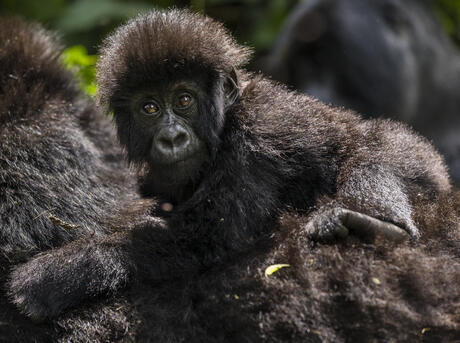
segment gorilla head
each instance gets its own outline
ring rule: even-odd
[[[245,63],[249,55],[248,49],[238,46],[221,25],[209,19],[197,22],[197,16],[174,12],[179,18],[160,13],[154,12],[134,21],[119,30],[105,42],[98,68],[101,102],[107,104],[114,113],[121,143],[126,146],[129,160],[147,169],[148,193],[164,195],[173,200],[184,198],[184,189],[197,180],[205,164],[214,159],[220,143],[220,138],[224,123],[224,112],[237,100],[238,92],[235,68]],[[208,35],[209,28],[215,31],[215,35]],[[178,18],[182,24],[176,26]]]

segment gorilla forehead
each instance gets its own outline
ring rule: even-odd
[[[250,53],[249,49],[238,45],[223,26],[209,18],[203,17],[185,10],[173,10],[168,12],[157,10],[136,17],[120,28],[104,42],[101,51],[101,57],[98,64],[98,79],[101,91],[99,95],[101,103],[106,104],[113,95],[121,81],[133,72],[137,76],[144,74],[167,77],[175,73],[174,66],[189,68],[199,67],[219,73],[228,73],[233,68],[243,65],[248,61]]]
[[[151,64],[132,66],[129,73],[127,73],[119,79],[118,89],[114,89],[112,99],[127,98],[131,95],[142,93],[147,93],[160,90],[164,92],[176,88],[181,85],[192,87],[196,91],[200,90],[200,95],[206,95],[201,93],[208,93],[212,92],[214,81],[218,79],[219,75],[217,72],[209,71],[202,67],[197,65],[185,65],[179,62],[169,61],[170,63],[165,62],[153,67]]]

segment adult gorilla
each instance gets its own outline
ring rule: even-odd
[[[12,266],[29,259],[40,252],[55,248],[81,237],[97,237],[108,232],[105,218],[113,216],[126,200],[134,198],[135,181],[122,161],[121,150],[118,146],[112,125],[78,91],[72,76],[59,62],[61,48],[56,42],[54,35],[45,31],[38,25],[25,23],[18,19],[1,18],[0,23],[0,283],[2,291],[0,298],[0,341],[12,342],[18,339],[29,340],[32,335],[37,340],[48,335],[48,329],[36,327],[23,317],[8,301],[3,290],[6,278]]]
[[[460,54],[447,35],[435,14],[432,2],[416,0],[401,1],[387,0],[351,0],[347,1],[333,0],[313,0],[301,3],[293,10],[272,51],[263,64],[262,70],[276,79],[325,102],[353,109],[367,116],[385,116],[406,122],[431,140],[446,158],[451,174],[456,182],[460,182],[460,98],[457,93],[460,86]]]

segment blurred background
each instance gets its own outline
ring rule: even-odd
[[[269,48],[288,13],[299,0],[179,0],[38,0],[0,0],[0,14],[16,14],[45,23],[47,27],[59,31],[62,35],[66,44],[70,46],[80,44],[84,45],[90,53],[95,53],[98,45],[107,34],[127,19],[142,11],[154,8],[183,7],[191,7],[193,10],[203,12],[224,22],[240,41],[254,46],[258,52]]]
[[[159,0],[0,0],[0,15],[17,15],[40,22],[47,28],[58,32],[66,48],[62,61],[79,76],[82,89],[89,95],[95,95],[94,68],[97,50],[103,38],[116,27],[138,13],[154,8],[187,7],[206,14],[224,23],[240,43],[254,48],[254,57],[248,69],[262,72],[272,78],[286,84],[293,89],[310,94],[325,102],[353,109],[368,117],[388,117],[403,121],[430,139],[444,155],[454,181],[460,183],[460,0]]]
[[[197,11],[203,12],[224,22],[241,43],[245,43],[255,48],[256,54],[263,54],[271,47],[283,23],[296,4],[300,2],[306,2],[310,0],[38,0],[0,0],[0,15],[18,15],[44,23],[48,28],[58,30],[67,46],[80,45],[85,46],[90,54],[94,54],[103,37],[127,19],[138,13],[152,8],[189,7]],[[447,32],[456,42],[460,44],[460,0],[434,0],[436,7],[437,15],[439,15]]]

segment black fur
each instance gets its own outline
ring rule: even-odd
[[[97,237],[110,231],[105,224],[105,217],[115,215],[117,205],[134,196],[134,183],[127,167],[122,161],[112,125],[77,90],[72,74],[65,70],[59,61],[61,49],[54,36],[36,24],[28,24],[19,19],[1,18],[0,23],[0,277],[2,292],[0,298],[0,340],[14,341],[15,337],[23,337],[21,329],[29,325],[7,301],[4,286],[9,268],[39,253],[83,237]]]
[[[430,228],[416,244],[388,245],[384,242],[365,244],[351,237],[339,245],[315,245],[306,238],[303,231],[304,217],[283,216],[275,236],[269,241],[253,247],[252,251],[234,258],[228,263],[217,266],[203,273],[160,284],[137,282],[124,292],[104,301],[91,302],[62,316],[53,327],[53,338],[60,342],[311,342],[385,342],[392,339],[396,341],[449,342],[455,341],[459,334],[458,300],[460,293],[458,282],[460,267],[458,217],[454,214],[460,203],[459,194],[437,199],[442,206],[432,203],[419,207],[420,213],[414,217],[420,226]],[[268,278],[264,276],[265,267],[278,263],[289,263],[290,267],[282,269]],[[136,241],[138,249],[145,243],[144,249],[151,247],[150,242]],[[147,257],[143,264],[153,264]],[[140,216],[139,210],[129,216]],[[152,205],[146,202],[143,207],[147,209]]]
[[[230,74],[244,62],[248,50],[239,48],[219,24],[190,12],[173,10],[166,12],[157,11],[137,18],[118,30],[105,44],[99,68],[101,98],[115,114],[121,141],[126,144],[130,159],[138,164],[143,177],[148,177],[151,168],[138,153],[145,143],[133,128],[126,102],[137,86],[162,86],[158,81],[167,76],[176,77],[204,76],[208,79],[203,85],[207,95],[196,131],[209,147],[210,162],[205,164],[189,198],[176,203],[172,212],[163,213],[147,200],[127,212],[115,225],[124,229],[110,236],[79,240],[41,256],[18,268],[12,273],[11,294],[19,305],[39,316],[51,316],[83,300],[119,290],[119,277],[131,276],[134,285],[124,295],[65,315],[58,320],[60,340],[189,341],[203,342],[228,341],[324,341],[413,339],[433,334],[449,339],[458,332],[453,301],[459,294],[454,280],[458,277],[458,220],[454,210],[458,202],[451,198],[449,181],[441,158],[426,141],[400,124],[389,121],[364,121],[354,113],[332,108],[259,77],[238,69],[240,97],[233,106],[226,108],[224,94]],[[315,244],[309,236],[334,234],[339,221],[335,214],[342,208],[358,211],[400,226],[419,240],[400,246],[365,245],[352,236],[336,246]],[[266,279],[262,271],[272,263],[290,263],[289,267]],[[302,214],[300,218],[286,214],[294,209]],[[312,233],[305,230],[309,223],[314,223]],[[163,216],[161,220],[151,216],[159,213]]]

